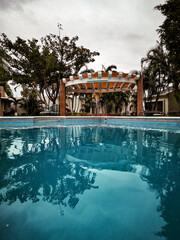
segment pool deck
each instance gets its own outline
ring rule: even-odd
[[[0,124],[11,124],[19,122],[24,123],[31,123],[31,124],[40,122],[57,121],[75,121],[98,120],[102,121],[105,120],[116,121],[135,122],[144,122],[171,123],[178,123],[179,126],[180,122],[180,117],[155,117],[157,116],[150,117],[144,116],[140,117],[126,116],[35,116],[31,117],[0,117]]]

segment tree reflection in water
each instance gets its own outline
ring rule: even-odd
[[[169,131],[156,131],[152,130],[148,131],[139,129],[135,130],[126,128],[118,128],[115,127],[111,128],[100,128],[84,129],[84,136],[90,136],[86,141],[86,151],[87,153],[89,147],[88,142],[94,145],[97,154],[97,143],[103,143],[106,147],[103,151],[106,149],[114,153],[119,152],[119,162],[116,166],[115,170],[137,172],[138,167],[141,166],[141,170],[139,173],[143,181],[146,181],[151,189],[157,191],[157,198],[159,198],[159,205],[157,210],[166,223],[160,232],[155,234],[161,237],[164,237],[169,240],[180,240],[180,160],[180,134]],[[69,151],[79,157],[77,148],[72,146],[72,147]],[[102,158],[101,161],[104,163],[107,160]],[[107,163],[107,168],[112,159],[109,158],[110,162]],[[102,163],[101,168],[106,168]],[[92,165],[92,157],[90,162]],[[86,155],[88,161],[88,156],[86,153]],[[78,143],[78,137],[76,141]]]
[[[40,200],[46,201],[55,205],[66,206],[73,208],[76,206],[79,200],[78,194],[83,194],[85,190],[99,187],[94,186],[96,174],[84,168],[79,163],[71,163],[65,159],[66,151],[66,128],[61,128],[57,129],[53,128],[49,130],[38,128],[40,129],[18,130],[7,131],[2,129],[1,133],[1,145],[0,178],[0,204],[3,202],[7,202],[11,204],[18,200],[22,203],[26,201],[30,200],[34,203]]]
[[[162,236],[169,240],[173,240],[180,239],[180,134],[166,131],[144,131],[139,129],[96,127],[70,127],[66,128],[42,128],[21,130],[1,131],[0,152],[1,150],[0,173],[0,203],[5,202],[11,204],[18,199],[22,202],[30,200],[34,202],[41,200],[62,206],[69,206],[74,209],[79,200],[78,194],[83,194],[85,190],[99,187],[94,186],[96,175],[93,171],[88,170],[88,166],[95,167],[98,161],[98,168],[108,168],[112,162],[115,170],[125,171],[138,172],[142,180],[147,182],[150,188],[156,191],[160,203],[157,210],[166,223],[157,235]],[[67,159],[67,156],[72,156],[71,161]],[[102,154],[108,155],[108,158],[102,156]]]
[[[161,200],[157,210],[166,223],[162,228],[162,230],[156,235],[162,236],[169,240],[179,240],[180,238],[180,180],[180,134],[168,132],[163,132],[149,133],[145,132],[143,136],[143,150],[142,154],[143,156],[143,162],[146,166],[149,172],[145,177],[142,173],[143,179],[146,179],[151,189],[155,189],[158,193],[157,197]]]

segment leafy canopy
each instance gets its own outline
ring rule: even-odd
[[[180,0],[166,0],[165,4],[156,6],[155,9],[159,10],[165,17],[164,21],[157,31],[158,31],[161,40],[165,46],[168,52],[168,56],[170,64],[170,71],[171,69],[169,76],[170,81],[172,82],[174,87],[176,99],[180,102],[180,91],[179,87],[180,81],[180,32]]]
[[[32,89],[36,89],[38,93],[40,99],[46,102],[45,97],[46,95],[54,104],[59,94],[60,80],[64,77],[68,77],[72,74],[77,74],[84,65],[89,63],[95,61],[95,56],[99,56],[99,52],[92,52],[88,49],[82,46],[77,46],[78,36],[74,37],[71,39],[66,36],[62,38],[59,36],[52,34],[47,35],[46,37],[42,37],[40,41],[36,39],[29,40],[25,40],[19,37],[13,42],[4,34],[2,34],[0,40],[0,48],[4,50],[5,55],[5,59],[8,63],[11,77],[15,83],[20,84],[24,86]]]

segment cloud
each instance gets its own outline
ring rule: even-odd
[[[144,38],[143,35],[142,35],[135,33],[128,33],[124,35],[124,39],[127,40],[137,41],[136,40],[138,41],[143,39]]]
[[[0,6],[1,10],[0,19],[0,31],[6,33],[10,39],[15,39],[17,35],[25,39],[38,38],[50,33],[58,34],[57,22],[63,24],[63,30],[60,35],[67,35],[71,37],[77,35],[79,36],[79,44],[90,49],[92,51],[99,51],[101,54],[91,66],[98,71],[102,64],[107,65],[116,64],[120,70],[128,71],[140,68],[140,59],[144,57],[148,50],[154,46],[158,38],[156,30],[163,20],[162,15],[157,11],[153,10],[156,5],[164,2],[164,0],[153,0],[149,1],[143,0],[78,0],[50,0],[0,0]]]
[[[22,6],[23,6],[28,3],[30,2],[37,1],[39,0],[0,0],[0,11],[5,11],[3,10],[11,9],[22,10]]]

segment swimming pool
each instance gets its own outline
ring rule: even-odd
[[[100,239],[107,240],[126,239],[131,240],[180,239],[180,129],[179,125],[173,124],[165,125],[161,124],[106,122],[88,122],[81,124],[72,122],[57,123],[41,123],[31,126],[24,126],[2,127],[0,131],[0,232],[1,240],[32,239],[73,240]]]

